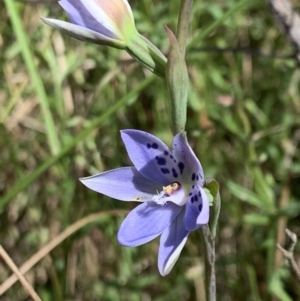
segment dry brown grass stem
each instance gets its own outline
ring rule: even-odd
[[[286,216],[282,216],[278,221],[277,239],[276,240],[280,245],[284,245],[285,243],[285,228],[286,230],[288,220]],[[281,194],[280,201],[280,208],[284,208],[289,205],[290,193],[290,188],[288,184],[284,184]],[[283,262],[283,255],[282,253],[278,248],[275,253],[275,268],[278,268],[282,266]]]
[[[11,258],[7,253],[2,246],[1,244],[0,246],[0,255],[3,259],[5,262],[13,272],[15,277],[19,280],[24,288],[34,301],[42,301],[41,299],[30,284],[28,282],[22,274]]]
[[[28,260],[19,268],[19,273],[24,274],[27,272],[42,259],[48,254],[56,247],[67,238],[73,234],[77,231],[90,223],[94,222],[105,216],[114,216],[122,214],[125,214],[129,211],[125,210],[112,210],[108,211],[104,211],[97,213],[91,214],[79,220],[70,226],[43,247]],[[19,278],[14,274],[9,277],[1,284],[0,289],[0,296],[4,294]],[[39,298],[35,300],[40,300]]]
[[[287,235],[290,239],[290,245],[287,249],[283,248],[278,242],[277,247],[280,249],[284,256],[288,261],[290,265],[292,270],[299,281],[300,281],[300,267],[298,266],[294,257],[294,249],[297,242],[297,235],[288,229],[285,230],[285,231]]]

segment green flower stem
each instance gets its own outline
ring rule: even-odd
[[[189,80],[188,73],[185,61],[181,52],[180,47],[176,38],[172,31],[166,28],[170,41],[170,48],[168,60],[166,70],[166,80],[168,87],[171,102],[172,122],[172,129],[174,134],[184,131],[186,122],[187,114],[187,104],[189,84]]]
[[[12,0],[4,0],[7,9],[10,16],[10,19],[14,28],[14,32],[16,35],[22,55],[31,79],[34,88],[38,97],[42,110],[44,117],[45,124],[47,137],[49,145],[52,155],[58,154],[60,150],[60,142],[58,138],[56,129],[51,112],[49,107],[49,103],[48,99],[43,83],[41,79],[38,71],[34,63],[34,59],[30,50],[29,42],[21,21],[18,10],[17,6],[16,1]]]
[[[215,239],[212,235],[211,233],[208,225],[206,225],[202,227],[201,226],[200,231],[201,237],[202,239],[204,259],[205,259],[205,285],[206,297],[206,301],[216,301],[216,287],[215,264]]]
[[[210,224],[210,227],[213,238],[217,237],[216,236],[219,219],[220,212],[221,208],[221,203],[219,191],[218,191],[217,195],[214,199],[214,201],[212,211],[212,216]]]
[[[136,98],[141,91],[152,83],[155,77],[151,76],[142,81],[140,84],[133,89],[126,95],[113,105],[108,107],[107,111],[93,121],[88,127],[84,129],[66,146],[56,155],[51,157],[47,160],[38,168],[27,176],[22,177],[12,190],[10,190],[0,201],[0,212],[7,203],[11,200],[20,192],[25,189],[52,166],[65,156],[68,153],[80,142],[90,135],[91,131],[92,132],[110,117],[120,108],[125,105],[134,98]],[[132,105],[134,102],[131,102]]]
[[[192,9],[193,0],[182,0],[181,3],[179,13],[178,23],[177,28],[177,38],[183,57],[185,56],[186,47],[188,36],[188,31],[189,25]]]
[[[212,178],[207,178],[205,181],[204,187],[209,190],[209,191],[213,198],[213,204],[210,211],[210,217],[209,226],[213,239],[214,237],[215,239],[217,230],[219,218],[221,207],[221,200],[219,190],[219,185],[217,181]]]
[[[177,32],[176,38],[170,29],[166,28],[170,41],[170,48],[166,70],[166,79],[171,100],[172,120],[172,129],[175,134],[184,131],[186,123],[187,113],[187,103],[189,87],[189,78],[185,58],[185,52],[188,35],[189,22],[190,20],[193,0],[181,0],[181,2],[178,19]]]
[[[219,192],[219,185],[217,181],[211,178],[207,178],[205,182],[204,187],[209,190],[210,193],[213,197],[213,204],[210,210],[210,219],[209,224],[201,228],[201,236],[203,245],[205,262],[205,279],[206,301],[216,301],[216,286],[215,263],[215,241],[219,218],[221,206],[221,200]]]

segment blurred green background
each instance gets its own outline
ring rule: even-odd
[[[163,80],[153,77],[129,57],[125,52],[77,41],[43,24],[39,16],[67,19],[56,1],[39,0],[28,3],[5,0],[0,13],[0,65],[0,242],[19,267],[47,244],[75,222],[92,214],[102,212],[93,222],[83,222],[78,231],[65,239],[25,274],[27,278],[44,301],[94,301],[139,301],[204,300],[202,251],[199,232],[192,232],[179,260],[170,274],[162,279],[157,270],[158,239],[139,248],[125,248],[118,245],[116,238],[117,229],[127,212],[137,204],[118,202],[86,189],[77,179],[102,171],[131,164],[119,136],[120,129],[135,128],[151,132],[170,145],[172,140],[170,108],[166,86]],[[300,237],[300,69],[291,57],[293,50],[288,40],[278,27],[265,1],[204,0],[194,1],[190,43],[186,56],[191,83],[188,111],[187,131],[190,143],[200,159],[207,177],[214,177],[220,184],[222,207],[217,242],[217,283],[218,301],[300,300],[300,286],[276,247],[276,242],[286,243],[284,230],[287,226]],[[130,0],[138,29],[167,55],[169,44],[164,25],[176,30],[179,1]],[[0,299],[4,301],[29,300],[19,282],[15,283]],[[2,261],[0,267],[0,283],[4,282],[12,273]],[[300,12],[299,1],[292,2],[296,11]],[[295,250],[300,262],[300,243]]]

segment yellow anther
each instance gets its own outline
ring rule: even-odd
[[[170,195],[175,191],[177,191],[181,187],[179,183],[177,182],[173,182],[173,183],[167,186],[163,186],[163,190],[166,194]]]

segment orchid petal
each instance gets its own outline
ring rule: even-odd
[[[60,6],[64,9],[68,16],[71,22],[99,33],[109,38],[114,39],[119,39],[119,33],[114,31],[116,30],[104,23],[105,17],[100,23],[92,14],[82,3],[82,1],[59,0]]]
[[[122,5],[124,5],[126,9],[128,14],[131,18],[133,21],[134,23],[134,17],[130,6],[128,2],[128,0],[123,0],[122,3]],[[119,9],[122,11],[124,10],[125,12],[124,8]]]
[[[133,247],[141,245],[146,243],[152,240],[161,234],[165,229],[169,227],[172,222],[176,217],[179,213],[182,208],[178,206],[171,203],[168,203],[163,206],[158,205],[153,202],[145,202],[134,209],[129,213],[121,225],[118,234],[118,240],[121,245]]]
[[[175,136],[173,140],[172,149],[174,156],[180,165],[180,172],[182,176],[184,182],[190,183],[193,182],[197,182],[202,187],[204,183],[204,175],[202,167],[199,161],[195,155],[193,151],[189,145],[186,137],[186,133],[180,133]]]
[[[142,175],[150,180],[164,185],[168,185],[179,180],[180,176],[178,167],[175,159],[167,146],[160,140],[151,134],[137,130],[121,130],[121,136],[125,145],[128,155],[136,168]]]
[[[161,237],[160,242],[158,257],[158,267],[161,275],[166,276],[171,270],[175,264],[178,259],[183,248],[187,240],[189,232],[185,229],[184,222],[184,209],[178,215],[171,225],[163,232]]]
[[[121,49],[125,49],[125,43],[122,41],[109,38],[97,32],[83,27],[78,25],[72,24],[68,22],[63,21],[49,18],[41,18],[43,22],[77,39],[85,41],[89,41],[95,43],[109,46]]]
[[[133,167],[123,167],[125,168],[120,168],[101,173],[96,175],[79,179],[83,184],[89,188],[97,192],[122,201],[137,201],[142,202],[146,200],[150,200],[159,188],[160,186],[146,179]]]
[[[204,189],[197,185],[193,185],[191,190],[190,191],[188,200],[186,205],[185,222],[185,228],[189,231],[195,230],[195,229],[208,223],[209,219],[209,200]]]
[[[102,2],[104,1],[94,0],[79,0],[81,4],[96,21],[97,22],[103,27],[104,27],[108,30],[113,33],[120,39],[124,40],[124,38],[119,29],[117,26],[116,22],[118,17],[121,18],[122,16],[121,11],[115,5],[114,1],[110,0],[108,3],[108,1]],[[114,10],[116,14],[115,19],[112,13]]]

